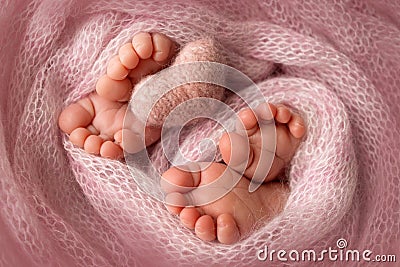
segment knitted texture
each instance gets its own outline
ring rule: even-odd
[[[168,114],[180,104],[190,99],[201,97],[210,98],[221,100],[224,98],[224,88],[215,85],[204,83],[188,83],[177,87],[163,95],[159,88],[152,88],[151,92],[142,87],[151,77],[151,75],[135,86],[134,94],[141,94],[137,97],[143,101],[137,101],[131,105],[134,114],[143,121],[146,121],[147,114],[142,114],[145,107],[150,105],[152,111],[148,115],[148,119],[147,124],[155,126],[162,126]],[[185,63],[189,63],[201,61],[208,61],[220,63],[226,63],[222,54],[220,46],[213,40],[209,38],[196,40],[185,45],[180,51],[173,61],[172,66]],[[202,105],[191,106],[186,108],[184,111],[190,113],[193,108],[200,110],[209,107]],[[153,98],[149,96],[152,95],[157,99],[161,97],[159,100],[152,103]],[[186,75],[190,79],[190,73],[180,73],[177,75]]]
[[[400,115],[400,78],[400,1],[336,0],[195,1],[144,1],[2,0],[0,14],[0,152],[0,266],[219,266],[266,266],[255,254],[267,244],[269,249],[314,249],[318,251],[335,247],[338,238],[346,238],[349,249],[370,250],[375,254],[396,254],[400,245],[399,143]],[[243,72],[255,81],[269,101],[285,103],[302,114],[307,124],[307,134],[287,171],[291,192],[283,212],[268,223],[263,222],[246,238],[231,246],[200,241],[192,232],[179,224],[179,219],[169,214],[163,206],[138,188],[124,163],[90,155],[72,145],[57,126],[57,118],[63,108],[93,91],[98,78],[105,73],[108,60],[138,31],[163,32],[181,46],[192,41],[211,37],[221,45],[220,52],[228,64]],[[205,138],[219,139],[221,132],[220,127],[209,120],[182,130],[181,153],[196,159],[200,150],[198,143]],[[168,164],[158,143],[150,152],[157,169],[166,170]],[[225,102],[237,110],[242,106],[240,99],[229,94]],[[246,98],[258,102],[248,90]],[[344,264],[338,261],[329,264]]]

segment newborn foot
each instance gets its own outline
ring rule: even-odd
[[[102,76],[98,81],[96,85],[96,91],[98,95],[113,101],[120,101],[125,102],[129,100],[132,93],[133,85],[140,81],[143,77],[156,72],[166,65],[174,54],[175,48],[175,44],[165,35],[158,33],[151,33],[142,32],[137,34],[132,38],[132,42],[121,46],[118,55],[113,57],[108,63],[107,68],[107,74]]]
[[[175,50],[175,45],[169,38],[162,34],[158,33],[138,33],[133,37],[132,42],[124,45],[119,49],[119,53],[108,62],[107,69],[107,74],[101,77],[98,81],[96,87],[96,92],[92,93],[79,101],[68,106],[61,112],[58,123],[62,131],[69,135],[70,141],[75,145],[82,148],[89,153],[99,155],[110,158],[123,158],[123,151],[121,146],[123,122],[128,101],[132,93],[133,86],[143,77],[159,70],[169,62]],[[159,139],[160,135],[160,130],[149,126],[146,130],[146,145],[150,145]],[[137,147],[129,148],[124,147],[124,149],[131,150],[135,150]]]
[[[286,106],[263,103],[255,109],[255,115],[251,109],[244,109],[238,115],[245,128],[245,134],[239,131],[230,133],[226,133],[221,137],[219,145],[220,150],[223,160],[231,168],[243,174],[250,179],[255,178],[255,175],[262,176],[260,182],[265,182],[273,180],[283,171],[294,155],[306,130],[304,122],[301,116],[290,111]],[[271,168],[266,176],[268,170],[263,169],[260,165],[268,159],[271,155],[269,151],[262,151],[261,142],[271,143],[268,136],[263,137],[258,123],[272,122],[271,114],[275,120],[276,134],[276,149]],[[248,142],[250,147],[246,150]],[[247,160],[247,166],[243,165]],[[262,120],[258,122],[257,118]]]
[[[278,175],[291,160],[305,132],[304,120],[298,115],[293,113],[286,107],[269,104],[276,124],[276,132],[277,136],[275,157],[270,171],[265,178],[265,182],[253,193],[248,192],[251,179],[255,172],[256,165],[264,159],[260,157],[261,143],[261,134],[257,122],[257,118],[266,119],[270,119],[263,110],[269,106],[263,104],[255,111],[258,113],[256,117],[252,111],[247,109],[240,112],[239,117],[246,129],[246,134],[249,140],[250,148],[247,154],[240,154],[244,135],[237,133],[226,134],[221,138],[219,146],[224,159],[230,167],[219,163],[213,163],[207,168],[201,171],[193,171],[197,167],[187,166],[192,172],[186,171],[181,168],[173,167],[165,172],[161,181],[161,186],[167,194],[166,199],[168,209],[171,213],[179,215],[182,224],[190,229],[194,229],[197,236],[204,241],[211,241],[217,239],[220,243],[229,244],[236,242],[242,237],[250,233],[253,228],[257,226],[257,222],[269,220],[282,211],[289,194],[288,185],[276,180]],[[219,178],[224,182],[213,185],[211,194],[217,192],[222,197],[212,202],[190,207],[190,203],[198,202],[196,198],[202,198],[205,194],[199,194],[201,187],[217,181]],[[238,182],[230,192],[236,172],[230,165],[246,161],[248,156],[250,157],[243,176],[238,178]],[[215,190],[218,185],[220,190]]]

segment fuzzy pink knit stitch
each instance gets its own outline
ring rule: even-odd
[[[146,78],[135,86],[134,92],[141,94],[142,101],[133,103],[132,108],[136,115],[147,106],[151,105],[152,107],[147,123],[154,126],[162,126],[168,114],[180,104],[190,99],[201,97],[206,98],[211,98],[220,100],[224,100],[224,88],[214,85],[206,83],[190,83],[179,86],[164,95],[155,103],[151,103],[148,90],[142,90],[137,92],[143,84],[149,80]],[[217,43],[211,38],[203,38],[198,40],[195,40],[183,46],[171,64],[173,66],[184,63],[189,63],[201,61],[208,61],[220,63],[226,63],[223,53],[218,52],[222,50]],[[152,88],[151,94],[157,96],[161,96],[161,88]],[[205,106],[197,105],[195,109],[210,108]],[[141,119],[145,121],[145,116]],[[143,116],[137,116],[140,118]]]
[[[291,250],[337,248],[337,239],[346,239],[348,249],[371,250],[374,254],[396,254],[399,262],[400,232],[399,162],[400,96],[400,1],[348,0],[287,0],[167,1],[149,0],[145,1],[21,0],[1,0],[0,5],[0,157],[0,266],[226,266],[264,266],[270,263],[257,260],[258,249]],[[57,127],[57,118],[62,108],[94,90],[96,81],[105,71],[107,61],[117,53],[119,47],[140,31],[162,32],[181,45],[206,37],[213,37],[221,46],[221,52],[228,64],[245,73],[257,83],[269,101],[285,103],[300,111],[306,120],[308,128],[307,135],[287,172],[290,181],[291,195],[282,213],[268,224],[262,223],[249,237],[229,246],[201,241],[189,230],[180,225],[178,219],[167,212],[163,205],[138,189],[124,163],[90,155],[72,145]],[[205,137],[218,138],[220,134],[216,125],[206,122],[184,132],[182,150],[187,156],[196,157],[199,151],[197,144]],[[160,147],[156,145],[152,152],[153,163],[160,169],[165,169],[168,165]],[[238,110],[241,105],[237,98],[230,96],[225,102]],[[343,262],[326,260],[326,264],[341,266]],[[274,258],[273,266],[283,264]],[[250,100],[253,92],[246,92]],[[296,262],[308,266],[310,262]],[[347,262],[350,266],[361,263]]]

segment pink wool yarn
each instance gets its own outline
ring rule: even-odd
[[[337,239],[346,239],[348,249],[371,250],[373,255],[396,254],[400,245],[399,143],[400,115],[399,99],[400,45],[400,1],[332,0],[288,1],[284,0],[170,1],[134,1],[17,0],[1,1],[0,20],[0,152],[0,266],[227,266],[249,266],[282,265],[275,257],[273,262],[262,262],[256,254],[267,245],[269,250],[337,249]],[[230,246],[200,241],[191,231],[181,226],[177,218],[169,214],[163,206],[138,188],[124,163],[90,155],[72,145],[57,127],[57,118],[62,108],[93,91],[97,80],[105,72],[107,61],[117,53],[119,47],[139,31],[162,32],[182,46],[192,41],[211,37],[221,45],[220,52],[227,64],[245,73],[255,81],[269,101],[285,103],[301,112],[307,123],[307,135],[287,171],[291,193],[283,212],[269,223],[261,222],[249,236]],[[182,131],[181,153],[196,159],[199,152],[198,143],[205,137],[218,140],[221,132],[218,125],[207,122]],[[150,153],[158,169],[164,170],[169,166],[159,144]],[[242,106],[235,96],[228,96],[225,102],[237,110]],[[326,260],[326,265],[343,266],[344,262]],[[245,92],[253,102],[252,92]],[[311,262],[296,262],[308,266]],[[345,262],[352,266],[360,263]]]
[[[206,83],[190,83],[182,85],[174,89],[162,96],[159,100],[154,103],[151,102],[152,98],[149,97],[150,94],[157,96],[157,95],[161,96],[161,88],[152,88],[151,93],[145,88],[141,88],[143,82],[147,82],[147,79],[151,79],[150,76],[135,86],[134,93],[141,95],[137,97],[141,100],[133,103],[132,107],[134,114],[138,115],[141,120],[145,121],[147,116],[146,116],[140,112],[146,109],[145,107],[154,105],[148,117],[147,124],[154,126],[162,126],[165,119],[168,115],[173,110],[180,104],[190,99],[201,97],[211,98],[219,100],[223,100],[224,96],[224,88],[214,85]],[[173,62],[172,67],[181,64],[202,61],[207,61],[221,63],[227,63],[223,56],[219,51],[221,50],[217,43],[212,38],[203,38],[191,42],[185,45],[179,52]],[[209,107],[199,105],[191,108],[201,109]],[[190,76],[190,73],[184,74],[180,74]]]

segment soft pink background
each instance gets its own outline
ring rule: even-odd
[[[386,0],[320,1],[101,1],[2,0],[0,4],[0,250],[0,266],[144,266],[202,266],[234,264],[238,266],[267,265],[256,258],[257,250],[267,245],[272,249],[319,249],[335,248],[337,238],[346,238],[349,249],[371,249],[374,254],[400,254],[399,195],[400,115],[400,2]],[[182,45],[201,36],[212,36],[220,42],[230,64],[256,81],[270,101],[283,101],[302,112],[308,123],[308,134],[288,171],[292,192],[284,212],[268,224],[263,224],[247,238],[232,246],[201,242],[160,204],[138,189],[124,164],[89,155],[71,145],[57,127],[56,120],[61,108],[93,90],[96,80],[105,70],[105,62],[135,33],[142,30],[161,31]],[[196,141],[205,136],[219,137],[207,123],[188,132],[182,150],[196,155]],[[152,153],[156,163],[161,169],[167,165],[157,146]],[[227,101],[238,108],[236,100],[232,98]],[[280,70],[271,74],[272,65]]]

